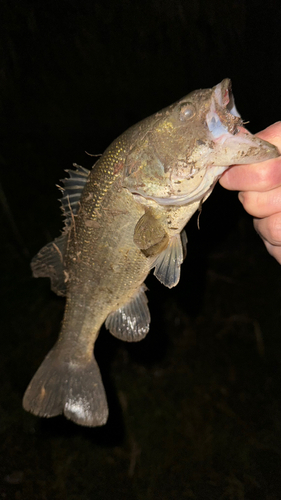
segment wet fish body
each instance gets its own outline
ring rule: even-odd
[[[150,318],[145,291],[144,281],[151,269],[162,283],[170,288],[178,284],[186,243],[184,226],[203,201],[209,196],[217,180],[229,165],[262,161],[280,155],[274,146],[253,136],[246,130],[235,107],[229,78],[213,88],[195,91],[174,104],[133,126],[112,143],[90,172],[76,165],[64,182],[62,204],[65,217],[65,225],[62,235],[44,247],[31,262],[34,277],[50,277],[53,291],[66,297],[65,313],[58,341],[46,357],[31,381],[24,396],[23,407],[36,415],[51,417],[63,413],[77,424],[92,426],[102,425],[107,421],[108,407],[99,369],[93,354],[94,344],[103,322],[114,336],[126,341],[138,341],[145,337],[149,329]]]

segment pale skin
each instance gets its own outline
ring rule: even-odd
[[[269,253],[281,264],[281,157],[270,160],[260,163],[234,166],[227,170],[220,179],[220,184],[226,189],[239,191],[238,197],[244,208],[248,213],[254,217],[254,226],[256,230],[261,237]],[[257,134],[257,136],[275,145],[281,153],[281,121],[274,124]]]

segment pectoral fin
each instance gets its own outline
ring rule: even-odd
[[[150,319],[150,315],[147,303],[147,299],[145,293],[145,286],[143,285],[131,301],[108,316],[105,323],[106,328],[116,337],[124,341],[132,342],[141,340],[145,337],[149,330]]]
[[[151,211],[147,210],[146,212],[140,219],[136,225],[134,233],[134,241],[136,245],[140,248],[146,257],[149,257],[157,254],[166,248],[169,240],[168,235],[162,225],[160,221],[156,219]]]
[[[186,257],[187,253],[187,246],[188,240],[187,238],[186,231],[183,229],[180,234],[181,238],[182,247],[183,253],[183,261]]]
[[[183,261],[186,251],[186,245],[187,239],[185,233],[182,238],[180,234],[178,234],[171,238],[166,249],[160,253],[156,260],[155,265],[154,274],[160,282],[169,288],[171,288],[177,285],[179,281],[180,277],[180,267]]]

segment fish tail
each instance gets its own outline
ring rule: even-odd
[[[106,423],[108,416],[108,406],[99,368],[94,356],[89,360],[77,361],[65,361],[55,346],[48,354],[31,381],[24,395],[23,402],[24,409],[36,415],[46,417],[51,417],[59,415],[63,413],[69,419],[80,425],[89,426],[100,426]]]

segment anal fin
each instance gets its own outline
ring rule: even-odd
[[[105,323],[106,328],[116,337],[124,341],[132,342],[141,340],[145,337],[149,330],[150,319],[150,315],[147,303],[147,299],[145,293],[145,287],[143,284],[140,289],[130,302],[108,316]]]

